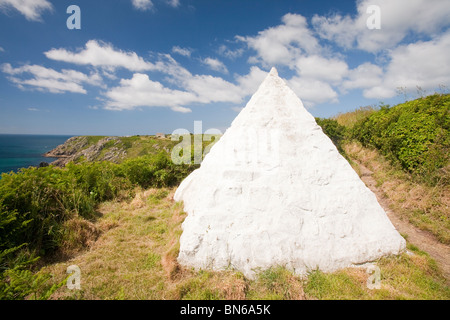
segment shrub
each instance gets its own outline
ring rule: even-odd
[[[161,153],[129,160],[119,164],[108,162],[83,163],[79,164],[70,163],[64,168],[50,167],[21,169],[18,173],[3,174],[0,183],[0,228],[2,232],[0,238],[0,248],[9,248],[26,243],[41,254],[58,248],[60,244],[60,237],[64,223],[72,218],[79,217],[90,219],[96,218],[95,208],[100,202],[116,198],[120,191],[130,190],[136,185],[144,188],[172,186],[177,184],[197,166],[189,165],[174,165],[167,154]]]
[[[347,134],[347,130],[345,126],[341,125],[335,120],[333,119],[315,118],[317,123],[321,127],[323,131],[332,141],[339,151],[343,156],[347,157],[342,147],[342,144]]]
[[[450,146],[450,95],[435,94],[428,97],[406,102],[394,107],[384,106],[378,111],[357,123],[350,133],[365,146],[375,147],[392,160],[399,163],[404,170],[413,174],[423,180],[432,184],[443,183],[448,183],[448,176],[439,169],[448,166]]]
[[[69,163],[64,169],[52,166],[37,168],[33,167],[22,169],[17,173],[2,174],[0,181],[0,298],[13,299],[20,299],[33,293],[35,297],[47,297],[48,293],[53,292],[55,287],[45,287],[49,276],[33,274],[29,268],[39,259],[33,255],[45,255],[61,248],[71,245],[78,248],[86,242],[90,233],[96,234],[97,230],[93,230],[88,222],[96,216],[96,207],[100,202],[116,198],[123,191],[131,191],[136,185],[144,188],[172,186],[179,183],[197,166],[191,165],[174,165],[167,154],[162,152],[156,155],[150,155],[129,160],[119,164],[108,162],[97,162]],[[30,252],[29,259],[17,259],[23,252]]]
[[[132,184],[138,185],[144,188],[155,187],[162,187],[173,186],[179,183],[193,170],[199,166],[195,165],[175,165],[170,159],[168,154],[162,152],[155,155],[148,155],[134,159],[127,160],[120,165],[122,171]]]

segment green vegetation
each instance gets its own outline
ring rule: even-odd
[[[400,165],[403,170],[409,173],[419,182],[424,182],[432,186],[441,185],[448,185],[450,177],[449,163],[450,159],[450,94],[435,94],[426,97],[406,102],[393,107],[382,105],[378,107],[363,107],[351,112],[337,115],[334,119],[326,119],[316,118],[317,122],[343,155],[347,157],[343,149],[343,144],[353,139],[359,141],[365,147],[376,148],[395,165]]]
[[[192,165],[174,165],[166,152],[123,161],[120,165],[109,162],[96,162],[76,164],[70,163],[64,168],[50,167],[21,169],[18,173],[3,174],[0,183],[0,249],[1,279],[10,286],[24,286],[15,280],[11,272],[17,269],[27,273],[37,260],[37,256],[52,256],[60,251],[70,251],[74,246],[83,247],[85,238],[91,233],[96,234],[96,230],[91,227],[98,215],[96,208],[102,202],[114,199],[125,199],[131,197],[135,187],[163,187],[176,185],[196,167]],[[7,293],[13,289],[4,289],[0,294],[0,298],[11,297]],[[23,261],[16,261],[21,256]],[[39,282],[42,277],[32,282]],[[21,288],[22,293],[28,291]]]
[[[335,144],[340,152],[344,155],[358,172],[360,164],[372,171],[382,195],[391,201],[391,208],[400,214],[416,227],[431,232],[442,243],[450,244],[450,217],[448,211],[450,160],[450,94],[435,94],[426,97],[406,102],[393,107],[382,105],[378,107],[364,107],[348,113],[338,115],[333,119],[317,119],[318,123]]]
[[[142,156],[154,156],[160,153],[164,153],[170,155],[175,146],[182,142],[181,146],[188,142],[186,136],[178,136],[180,137],[171,136],[167,138],[151,136],[127,136],[123,137],[89,136],[77,136],[69,139],[62,145],[47,153],[47,156],[59,158],[53,163],[58,166],[64,166],[70,162],[76,163],[109,161],[115,163],[120,163],[126,160],[135,159]],[[211,137],[215,135],[201,135],[200,138],[203,152],[207,153],[216,140]],[[193,153],[194,149],[193,145],[195,136],[191,134],[189,137]]]
[[[381,271],[381,289],[369,290],[366,284],[369,275],[364,268],[351,268],[332,273],[313,271],[302,277],[282,267],[275,267],[261,272],[254,281],[233,270],[217,272],[184,268],[177,263],[181,225],[185,217],[182,205],[171,200],[176,187],[197,165],[174,165],[169,157],[172,148],[180,142],[148,136],[118,137],[87,136],[74,139],[59,151],[76,156],[63,168],[54,166],[22,169],[17,173],[3,174],[0,180],[0,299],[326,299],[450,299],[449,289],[435,261],[409,243],[408,252],[396,257],[385,257],[376,262]],[[442,243],[450,243],[448,204],[449,118],[450,94],[430,96],[394,106],[366,107],[328,119],[315,119],[341,152],[357,170],[360,165],[372,171],[378,187],[392,204],[392,209],[417,227],[432,232]],[[83,274],[82,291],[70,291],[65,286],[67,262],[58,262],[58,257],[71,258],[71,264],[79,265]],[[204,141],[203,149],[211,142]],[[93,151],[83,154],[84,149]]]
[[[128,137],[116,137],[120,142],[117,147],[126,151],[126,155],[125,159],[133,159],[140,156],[148,155],[157,153],[164,152],[168,153],[172,149],[174,145],[178,143],[177,141],[172,141],[168,139],[159,139],[152,136],[132,136]],[[104,152],[108,150],[107,146],[104,151]]]
[[[319,299],[362,299],[366,300],[371,299],[393,299],[397,300],[412,299],[423,299],[428,300],[443,299],[447,300],[450,296],[450,290],[441,276],[440,277],[435,263],[426,253],[419,250],[411,245],[407,245],[410,252],[397,256],[384,257],[378,260],[376,264],[380,271],[380,289],[368,289],[366,285],[369,275],[365,268],[355,269],[347,269],[327,274],[320,271],[315,271],[310,274],[304,288],[306,294]]]
[[[90,145],[92,145],[97,143],[102,139],[107,137],[105,136],[86,136],[87,140],[87,143]]]
[[[29,247],[38,250],[39,254],[45,254],[47,250],[57,249],[60,245],[60,236],[62,224],[67,220],[75,217],[79,217],[89,220],[95,219],[97,205],[104,201],[113,199],[137,186],[145,188],[152,187],[173,186],[180,182],[195,167],[186,165],[180,166],[173,164],[166,154],[162,153],[155,156],[148,156],[127,160],[119,164],[108,162],[98,162],[78,164],[69,163],[65,168],[52,167],[21,169],[19,173],[3,174],[0,183],[0,200],[7,216],[8,221],[14,219],[13,230],[8,231],[9,237],[0,245],[8,247],[20,245],[24,242],[29,243]]]
[[[448,169],[450,149],[450,94],[445,95],[435,94],[430,96],[403,103],[394,107],[382,106],[380,110],[373,113],[356,123],[352,129],[352,136],[362,143],[365,147],[374,147],[390,159],[400,164],[403,169],[424,181],[433,185],[449,183],[449,173]]]
[[[343,148],[343,144],[348,134],[348,129],[344,126],[338,123],[338,121],[334,119],[316,118],[317,124],[322,127],[323,132],[329,137],[342,155],[347,158],[347,156]]]

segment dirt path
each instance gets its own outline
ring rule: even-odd
[[[392,210],[390,204],[390,200],[386,198],[376,185],[376,181],[373,177],[373,172],[362,164],[360,161],[353,159],[359,166],[361,174],[361,178],[366,185],[374,192],[380,204],[386,212],[391,221],[398,231],[403,234],[406,234],[409,242],[416,246],[421,250],[427,252],[437,263],[443,272],[448,284],[450,285],[450,246],[444,244],[440,242],[430,233],[419,229],[412,225],[408,222],[401,219],[400,215]]]

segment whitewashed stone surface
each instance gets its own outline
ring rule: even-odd
[[[304,107],[301,101],[278,75],[273,67],[265,80],[219,141],[212,147],[199,168],[193,172],[181,183],[174,196],[175,201],[184,201],[184,209],[188,215],[183,223],[178,260],[180,264],[198,269],[220,270],[230,268],[240,270],[246,277],[253,278],[255,273],[273,266],[282,265],[298,274],[317,269],[327,272],[375,260],[383,255],[397,254],[405,249],[405,241],[398,233],[377,201],[376,197],[365,185]]]

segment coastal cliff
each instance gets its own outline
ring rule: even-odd
[[[50,164],[61,166],[65,166],[68,162],[73,162],[77,163],[86,161],[90,162],[95,161],[110,161],[115,163],[119,163],[129,158],[150,154],[155,154],[162,151],[169,152],[172,146],[178,143],[164,137],[150,136],[131,136],[127,137],[105,136],[76,136],[68,139],[65,143],[58,146],[54,149],[44,154],[45,157],[58,158]]]

